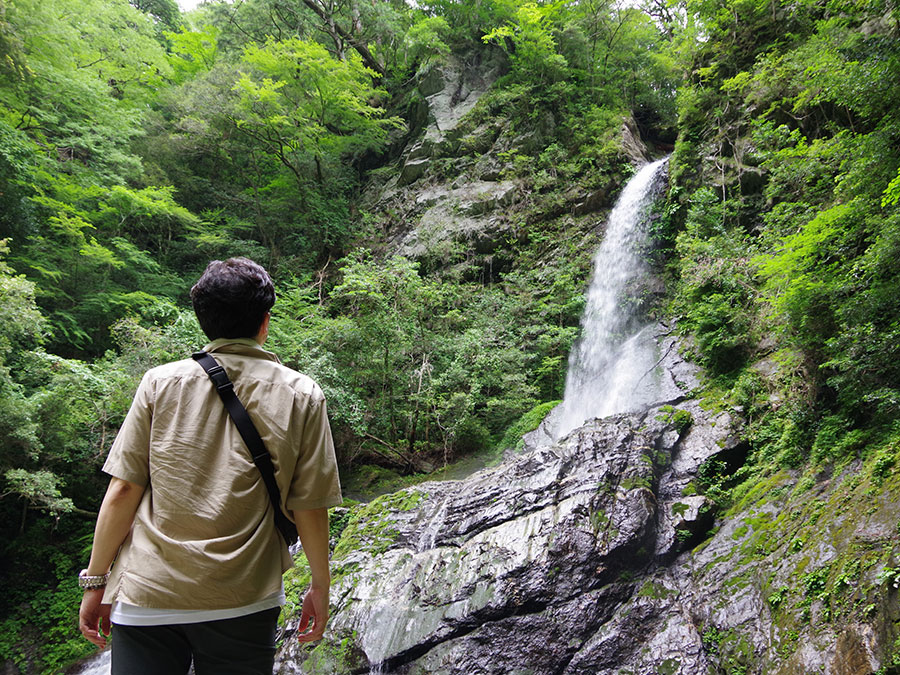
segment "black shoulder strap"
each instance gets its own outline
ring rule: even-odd
[[[203,368],[213,383],[229,414],[246,445],[254,462],[261,474],[274,510],[275,524],[289,546],[297,542],[298,537],[295,525],[284,515],[280,505],[280,495],[275,479],[272,460],[257,430],[245,408],[234,392],[233,385],[223,367],[208,352],[200,351],[192,354],[192,358]]]

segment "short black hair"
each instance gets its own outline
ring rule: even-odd
[[[203,331],[210,340],[221,338],[252,338],[257,335],[265,317],[275,302],[274,284],[264,268],[248,258],[238,257],[222,261],[216,260],[209,263],[203,274],[190,291],[193,308]]]

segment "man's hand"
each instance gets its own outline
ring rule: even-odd
[[[83,635],[91,642],[101,648],[105,647],[107,643],[107,637],[110,632],[110,612],[111,606],[107,604],[102,604],[104,588],[85,590],[81,605],[79,617],[79,627]]]
[[[329,591],[310,587],[303,600],[301,617],[298,628],[298,642],[312,642],[322,638],[329,616]]]
[[[294,510],[293,514],[302,546],[310,567],[311,577],[311,585],[304,598],[298,632],[298,641],[303,642],[312,642],[322,638],[329,616],[329,596],[330,582],[329,557],[329,522],[327,509],[321,508],[312,510]]]

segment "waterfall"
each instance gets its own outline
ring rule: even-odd
[[[109,675],[110,671],[111,654],[110,649],[105,649],[96,655],[87,660],[79,667],[66,671],[72,675]]]
[[[609,216],[605,236],[594,257],[593,270],[582,321],[582,335],[571,351],[563,401],[557,414],[554,435],[557,440],[590,419],[633,410],[653,400],[655,391],[652,372],[656,354],[649,324],[643,323],[635,310],[636,298],[628,294],[629,288],[647,274],[647,267],[639,249],[647,240],[648,209],[661,189],[661,180],[668,157],[643,166],[626,185]]]

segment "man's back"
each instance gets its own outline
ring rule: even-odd
[[[176,609],[215,609],[240,606],[279,591],[281,573],[292,564],[275,528],[269,501],[259,471],[205,372],[191,358],[149,370],[142,381],[131,412],[111,451],[103,470],[111,475],[140,484],[152,484],[136,514],[134,530],[110,580],[108,595],[130,605]],[[318,508],[340,502],[340,492],[336,474],[322,471],[334,464],[323,393],[311,379],[278,363],[274,356],[248,340],[217,340],[208,347],[233,381],[236,394],[247,409],[273,459],[279,491],[286,510]]]
[[[103,469],[112,477],[99,512],[89,565],[78,577],[85,594],[80,611],[81,632],[98,647],[106,646],[105,631],[114,623],[112,672],[169,675],[187,671],[192,660],[197,673],[272,673],[276,619],[284,599],[280,575],[293,563],[274,521],[273,506],[259,471],[207,373],[192,358],[155,368],[146,373]],[[303,601],[298,640],[311,641],[321,637],[328,619],[330,576],[328,560],[328,508],[341,502],[335,455],[322,392],[312,380],[280,364],[275,356],[263,349],[275,296],[273,283],[263,267],[243,257],[211,262],[190,293],[200,326],[212,342],[205,348],[223,366],[260,435],[274,466],[278,494],[271,497],[295,524],[310,567],[311,583]]]

